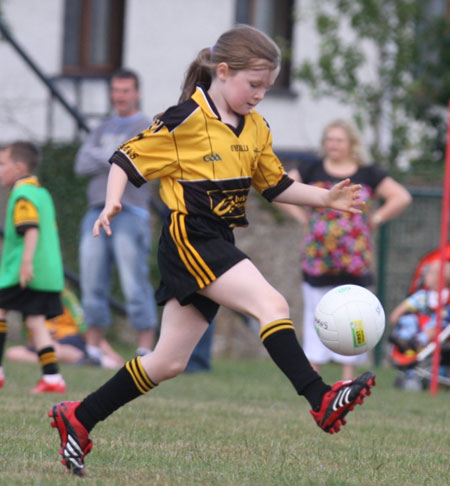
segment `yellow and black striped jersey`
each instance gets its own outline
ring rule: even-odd
[[[173,211],[221,220],[230,227],[247,225],[245,206],[251,185],[270,201],[294,182],[285,174],[281,163],[272,150],[272,138],[270,128],[262,116],[253,110],[241,118],[239,126],[234,128],[222,122],[214,103],[202,87],[198,87],[191,99],[166,111],[151,127],[119,147],[110,160],[124,169],[132,183],[138,186],[150,180],[159,178],[161,183],[161,196],[166,205]]]

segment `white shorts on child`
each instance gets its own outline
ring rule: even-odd
[[[314,312],[319,302],[323,295],[333,288],[334,286],[314,287],[307,283],[303,283],[303,301],[304,305],[303,324],[303,348],[306,355],[310,362],[321,365],[332,361],[340,364],[359,365],[364,363],[367,359],[367,353],[354,356],[343,356],[332,351],[325,347],[319,339],[314,326]]]

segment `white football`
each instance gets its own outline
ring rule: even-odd
[[[348,356],[361,354],[374,348],[381,338],[385,328],[385,315],[383,307],[377,297],[370,291],[363,287],[349,284],[335,287],[322,297],[315,311],[314,325],[320,340],[326,347],[339,354]]]

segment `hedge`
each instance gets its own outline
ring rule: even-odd
[[[69,268],[78,273],[78,250],[80,222],[87,208],[86,191],[87,179],[74,176],[73,165],[79,145],[58,145],[48,144],[42,147],[43,157],[38,174],[42,185],[48,189],[52,196],[55,204],[64,264]]]

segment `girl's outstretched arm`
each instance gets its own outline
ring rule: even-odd
[[[110,226],[110,220],[122,210],[121,200],[128,180],[128,178],[124,170],[116,164],[112,164],[109,174],[107,188],[105,206],[93,226],[93,236],[99,236],[101,227],[103,227],[107,235],[111,236],[112,232]]]
[[[351,212],[356,214],[361,212],[360,208],[365,203],[359,199],[359,192],[362,186],[358,184],[351,184],[350,179],[346,179],[334,185],[330,190],[298,182],[295,182],[284,191],[277,196],[273,201],[284,203],[300,205],[307,205],[315,207],[328,207],[334,209]]]

